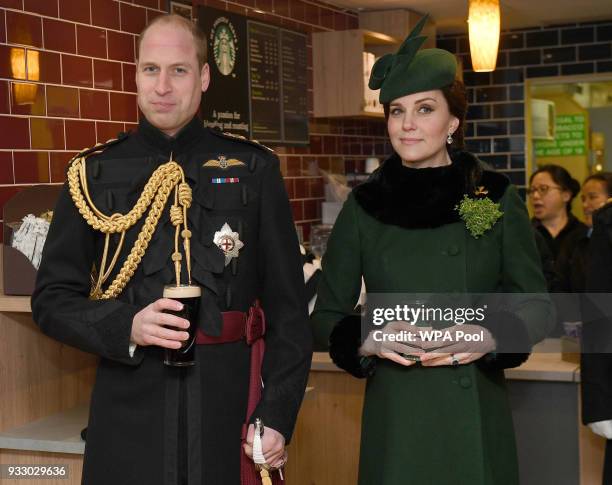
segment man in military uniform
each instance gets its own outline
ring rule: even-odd
[[[158,16],[140,35],[137,65],[138,102],[142,115],[137,132],[81,153],[72,162],[50,228],[32,300],[34,319],[46,335],[101,357],[91,401],[83,474],[83,484],[239,485],[242,447],[250,454],[253,429],[243,445],[251,367],[251,342],[243,327],[229,337],[227,329],[229,318],[243,317],[258,300],[266,317],[265,352],[261,373],[262,395],[249,421],[263,420],[262,450],[269,466],[284,464],[284,448],[291,436],[305,387],[311,356],[311,344],[298,243],[277,158],[266,147],[204,128],[197,115],[202,93],[209,85],[205,38],[196,26],[176,15]],[[194,367],[176,368],[164,365],[164,350],[179,348],[188,335],[186,321],[163,311],[179,309],[177,301],[161,298],[164,285],[176,282],[176,264],[182,265],[181,282],[186,284],[188,276],[202,289],[197,325],[205,341],[198,341]],[[165,167],[183,177],[185,184],[178,186],[184,213],[170,214],[173,193],[161,212],[152,192],[169,180]],[[187,241],[182,256],[177,249],[179,236]]]

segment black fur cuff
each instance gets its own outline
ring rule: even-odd
[[[499,312],[491,315],[483,325],[486,328],[490,331],[496,342],[496,348],[494,352],[486,355],[478,361],[479,364],[489,369],[493,368],[498,369],[510,368],[519,366],[527,360],[531,351],[531,342],[526,328],[522,320],[511,312]]]
[[[350,374],[358,378],[365,378],[370,376],[374,373],[376,361],[374,357],[363,357],[359,355],[358,350],[361,345],[361,320],[359,315],[348,315],[338,322],[335,326],[330,335],[329,342],[329,353],[333,362],[340,368],[346,371]]]

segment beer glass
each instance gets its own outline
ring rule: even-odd
[[[184,341],[179,349],[165,349],[165,355],[164,364],[171,366],[191,366],[195,364],[194,356],[195,354],[195,342],[197,326],[197,317],[199,308],[201,293],[201,287],[192,285],[168,285],[164,287],[163,297],[177,301],[183,304],[183,309],[178,311],[168,310],[164,311],[189,321],[190,325],[187,330],[189,334],[188,340]],[[176,326],[171,329],[177,330]]]

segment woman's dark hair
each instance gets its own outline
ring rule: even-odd
[[[538,168],[530,177],[529,181],[531,186],[534,177],[538,174],[543,172],[548,173],[553,180],[561,189],[570,193],[571,195],[569,200],[566,204],[566,210],[568,214],[571,212],[571,205],[572,201],[580,191],[581,187],[578,181],[572,177],[566,169],[558,165],[552,164],[548,164]]]
[[[587,177],[584,181],[583,186],[589,181],[594,180],[598,181],[604,184],[606,192],[608,197],[612,197],[612,172],[598,172]]]
[[[459,124],[457,129],[452,136],[454,142],[446,147],[450,150],[462,150],[464,147],[465,120],[467,111],[467,103],[466,90],[463,82],[459,80],[455,80],[452,84],[441,88],[444,97],[448,104],[450,113],[459,119]],[[383,103],[385,120],[389,119],[390,103]]]

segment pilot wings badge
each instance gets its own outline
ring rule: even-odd
[[[219,155],[217,159],[213,159],[209,160],[203,164],[203,167],[226,169],[237,166],[246,166],[245,162],[232,158],[228,159],[225,155]]]

